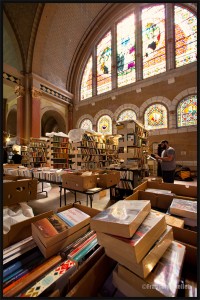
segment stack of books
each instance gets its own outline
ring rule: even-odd
[[[170,214],[172,214],[183,218],[185,225],[193,226],[197,226],[197,201],[193,201],[182,199],[180,199],[174,198],[170,206],[169,210]]]
[[[95,230],[99,244],[103,246],[107,255],[118,262],[119,269],[124,268],[128,270],[133,277],[136,276],[145,282],[145,278],[151,278],[151,274],[158,265],[159,260],[163,258],[163,256],[172,244],[173,240],[173,234],[172,227],[166,224],[165,214],[152,210],[151,211],[150,200],[130,200],[128,201],[124,200],[116,203],[105,211],[101,212],[93,218],[91,220],[91,228]],[[117,282],[117,286],[121,292],[130,297],[135,296],[134,293],[124,293],[124,290],[120,290],[120,286]],[[183,258],[181,261],[181,267],[183,263]],[[162,262],[166,262],[164,258]],[[125,290],[129,290],[126,286]],[[146,214],[144,217],[144,211]]]

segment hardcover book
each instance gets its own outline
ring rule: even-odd
[[[47,218],[42,218],[44,219],[41,219],[33,223],[35,226],[43,236],[43,237],[47,238],[45,237],[52,237],[58,234],[58,232],[54,226],[52,224]]]
[[[160,237],[163,234],[167,227],[164,215],[157,212],[153,212],[151,211],[140,226],[138,228],[131,238],[123,238],[119,236],[107,234],[101,232],[97,232],[97,237],[99,244],[103,246],[107,249],[113,250],[121,256],[121,252],[123,255],[126,259],[130,260],[134,263],[139,263],[144,257],[154,244]]]
[[[170,213],[176,215],[183,217],[189,218],[195,220],[197,220],[197,201],[193,201],[181,199],[174,198],[170,206]]]
[[[151,248],[145,256],[141,261],[140,263],[137,263],[128,257],[123,255],[117,248],[105,248],[105,251],[106,255],[110,257],[130,270],[139,276],[143,278],[146,278],[147,276],[152,270],[156,264],[170,245],[173,240],[173,233],[172,228],[171,226],[167,226],[167,228],[164,232]]]
[[[105,210],[101,212],[91,219],[91,228],[97,232],[102,232],[111,234],[115,235],[117,233],[118,236],[129,238],[133,236],[137,229],[149,213],[151,209],[151,205],[149,200],[138,200],[140,201],[135,200],[131,201],[132,200],[121,200],[116,203]]]
[[[174,241],[173,241],[150,274],[145,279],[141,278],[123,266],[119,264],[113,273],[113,281],[116,287],[123,293],[128,297],[134,297],[139,294],[142,297],[176,297],[182,269],[186,247],[184,245]]]

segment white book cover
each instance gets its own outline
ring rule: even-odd
[[[89,215],[78,209],[73,207],[73,208],[68,209],[61,212],[57,213],[62,219],[67,221],[68,223],[69,221],[70,226],[73,226],[91,217]]]
[[[187,217],[193,219],[197,219],[197,201],[193,201],[182,199],[180,199],[174,198],[170,206],[170,213],[174,214],[173,213],[183,217]]]

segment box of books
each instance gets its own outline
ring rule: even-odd
[[[97,176],[97,186],[103,188],[108,188],[110,187],[118,184],[120,180],[120,173],[119,171],[105,170],[103,171],[98,171],[100,172],[95,171],[95,173]]]
[[[113,280],[114,284],[125,296],[130,297],[135,297],[136,294],[144,297],[176,297],[177,293],[183,265],[185,253],[185,246],[177,242],[173,241],[164,254],[158,262],[150,274],[144,280],[123,266],[119,264],[113,273]]]
[[[89,230],[91,217],[100,211],[94,210],[85,206],[74,204],[76,205],[68,205],[59,209],[57,213],[55,213],[48,217],[40,220],[36,222],[32,223],[32,235],[38,246],[41,251],[46,258],[54,254],[58,253],[59,250],[68,245],[84,234]]]
[[[197,201],[192,201],[181,199],[174,198],[170,206],[170,213],[179,216],[189,218],[195,220],[197,220]]]
[[[120,200],[106,209],[106,210],[102,211],[91,219],[91,228],[96,231],[113,234],[118,236],[130,238],[134,233],[143,221],[150,211],[151,209],[150,201],[148,200],[132,201]]]
[[[170,215],[166,214],[163,213],[163,214],[165,217],[165,218],[167,225],[174,227],[184,228],[184,220],[181,219]],[[153,210],[151,211],[157,211],[155,210],[151,209]]]
[[[31,236],[32,232],[31,227],[32,222],[34,222],[40,219],[42,219],[49,216],[53,214],[53,211],[49,211],[44,213],[43,213],[28,219],[12,225],[10,228],[9,232],[5,234],[3,234],[3,248],[5,248],[28,237]]]
[[[105,249],[105,253],[110,257],[115,260],[119,263],[126,267],[133,272],[139,276],[143,278],[146,278],[147,276],[152,270],[156,264],[170,245],[173,240],[173,234],[172,227],[168,226],[167,227],[167,228],[164,232],[151,248],[145,256],[140,262],[141,263],[137,263],[129,257],[123,254],[125,253],[118,251],[118,249],[114,247],[106,247]]]
[[[27,202],[31,200],[35,200],[37,197],[37,183],[38,183],[37,179],[30,179],[28,176],[27,178],[22,176],[15,176],[5,175],[3,178],[3,205],[6,206],[10,206],[17,203],[22,202]]]
[[[86,175],[86,176],[80,172],[75,173],[75,172],[73,173],[67,173],[62,175],[62,187],[79,191],[85,191],[89,189],[93,188],[97,186],[97,176],[95,175]]]
[[[127,238],[121,237],[116,235],[117,231],[116,231],[115,235],[113,235],[97,231],[97,237],[99,244],[107,248],[111,249],[115,249],[119,255],[123,254],[126,258],[133,261],[133,263],[138,263],[144,258],[147,253],[164,232],[167,227],[164,216],[158,212],[150,212],[138,228],[131,238]]]
[[[155,192],[159,192],[154,190],[159,190],[169,191],[170,191],[172,195],[176,195],[176,199],[177,198],[180,196],[186,197],[190,197],[192,201],[193,200],[195,200],[192,198],[197,198],[197,187],[195,186],[190,186],[186,184],[184,185],[180,184],[168,183],[162,183],[150,181],[146,181],[142,183],[135,188],[134,188],[133,192],[141,190],[145,192],[147,188],[150,191],[149,189],[153,189],[154,191]],[[164,192],[167,193],[169,194],[169,192]]]

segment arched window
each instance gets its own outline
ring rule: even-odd
[[[104,115],[100,117],[97,124],[97,131],[103,134],[112,134],[112,122],[111,117],[107,115]]]
[[[90,57],[85,68],[82,79],[81,86],[81,100],[88,99],[86,98],[92,97],[92,56],[90,56]]]
[[[179,6],[175,5],[174,11],[175,27],[175,50],[176,58],[175,56],[176,67],[179,67],[195,61],[196,61],[197,57],[197,18],[189,11]]]
[[[164,5],[157,5],[142,9],[142,25],[143,57],[143,78],[147,78],[149,77],[166,71],[165,36],[165,9]]]
[[[187,97],[180,101],[177,107],[177,126],[180,127],[186,126],[197,125],[197,95],[190,95],[192,96],[187,96]]]
[[[130,83],[135,82],[135,18],[133,13],[126,18],[117,24],[117,73],[118,87],[126,85]]]
[[[80,128],[87,130],[87,129],[92,130],[92,123],[90,119],[84,119],[80,124]]]
[[[158,129],[167,128],[167,110],[165,106],[161,104],[153,104],[147,108],[145,112],[144,117],[145,128],[146,128],[149,130],[154,129]]]
[[[100,94],[108,91],[111,90],[111,32],[109,31],[100,42],[97,47],[97,94]]]
[[[133,120],[136,120],[136,114],[133,110],[129,109],[122,111],[119,115],[117,121]]]

